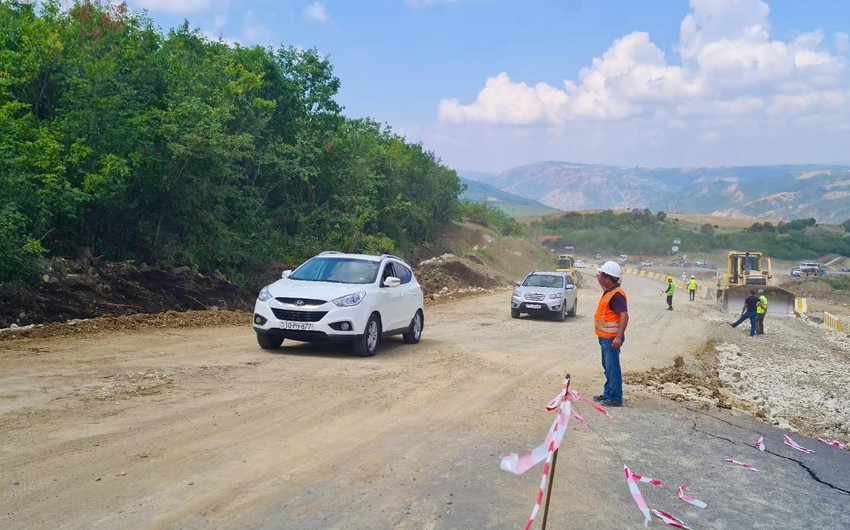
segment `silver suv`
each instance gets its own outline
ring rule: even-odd
[[[527,275],[523,282],[518,282],[511,298],[511,318],[519,318],[522,313],[537,315],[554,316],[560,321],[564,321],[566,316],[575,317],[577,310],[577,290],[569,273],[563,272],[533,271]]]

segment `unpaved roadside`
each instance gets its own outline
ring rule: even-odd
[[[358,358],[338,345],[320,346],[288,342],[277,354],[258,349],[248,325],[89,334],[77,337],[0,341],[0,528],[518,528],[525,522],[539,479],[536,471],[517,478],[498,470],[499,456],[508,451],[521,451],[540,443],[552,417],[542,407],[558,390],[564,372],[571,372],[574,387],[589,396],[601,389],[598,346],[592,335],[591,314],[600,293],[590,285],[580,290],[579,315],[564,322],[509,318],[509,290],[428,307],[422,343],[414,346],[388,340],[373,359]],[[640,528],[643,522],[622,481],[622,462],[641,466],[635,471],[693,483],[707,475],[727,482],[721,491],[700,483],[714,510],[690,514],[695,527],[758,528],[789,521],[789,514],[766,512],[751,520],[733,505],[737,498],[758,501],[763,491],[750,475],[729,472],[718,456],[754,436],[757,423],[748,417],[714,409],[699,410],[659,398],[640,385],[626,390],[627,407],[613,411],[619,421],[610,422],[586,407],[581,408],[593,431],[572,425],[559,467],[562,477],[550,517],[553,527]],[[678,354],[691,364],[711,339],[733,344],[744,340],[707,315],[708,304],[677,299],[677,311],[666,312],[654,281],[629,277],[627,284],[632,319],[623,354],[625,370],[638,372],[671,365]],[[839,528],[846,487],[829,478],[813,481],[793,463],[782,469],[783,483],[797,480],[818,497],[820,513],[812,515],[822,528]],[[741,430],[719,442],[715,430],[721,428]],[[676,501],[646,493],[658,504]]]

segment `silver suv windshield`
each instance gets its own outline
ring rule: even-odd
[[[524,281],[522,285],[524,286],[533,287],[560,288],[564,287],[564,276],[548,275],[537,275],[529,275]]]
[[[313,257],[289,275],[290,279],[306,281],[315,281],[356,284],[370,284],[376,281],[380,263],[375,261],[350,258]]]

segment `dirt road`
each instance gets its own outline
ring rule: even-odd
[[[509,290],[429,307],[421,344],[405,346],[399,338],[385,342],[375,358],[358,358],[339,345],[320,346],[289,342],[277,353],[257,348],[250,326],[105,333],[81,337],[0,341],[0,528],[446,528],[520,528],[528,516],[539,481],[537,469],[519,478],[499,470],[499,456],[510,451],[524,451],[540,443],[553,417],[543,407],[558,390],[565,371],[571,373],[574,388],[589,396],[600,392],[602,379],[591,316],[600,292],[589,280],[579,292],[579,315],[564,322],[509,318]],[[593,430],[571,424],[569,452],[561,451],[550,528],[641,528],[643,520],[622,480],[622,460],[644,464],[638,473],[681,473],[693,483],[702,474],[692,448],[678,455],[664,455],[682,448],[683,436],[694,436],[702,417],[711,425],[745,430],[739,437],[749,443],[756,420],[724,411],[701,412],[627,387],[627,407],[613,410],[619,421],[612,422],[586,407],[580,408]],[[676,354],[690,361],[716,332],[718,322],[699,317],[709,309],[708,302],[687,303],[682,295],[674,312],[665,311],[658,283],[641,278],[627,279],[631,324],[623,352],[625,370],[636,371],[671,365]],[[788,520],[787,514],[763,515],[746,527],[727,520],[739,512],[734,507],[689,514],[711,528],[756,528]],[[820,497],[821,528],[841,519],[848,486],[832,484],[821,489],[837,499],[835,512]],[[702,491],[706,498],[758,496],[751,477],[738,472],[722,492]],[[684,512],[674,494],[655,498]],[[792,462],[786,470],[792,482],[801,471]],[[709,475],[728,470],[723,463],[704,471]],[[720,442],[709,432],[704,449]]]

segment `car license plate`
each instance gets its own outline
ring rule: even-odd
[[[313,330],[313,322],[300,322],[286,321],[282,321],[280,326],[284,329],[301,330]]]
[[[540,309],[543,307],[539,304],[526,304],[526,308],[531,309]]]

